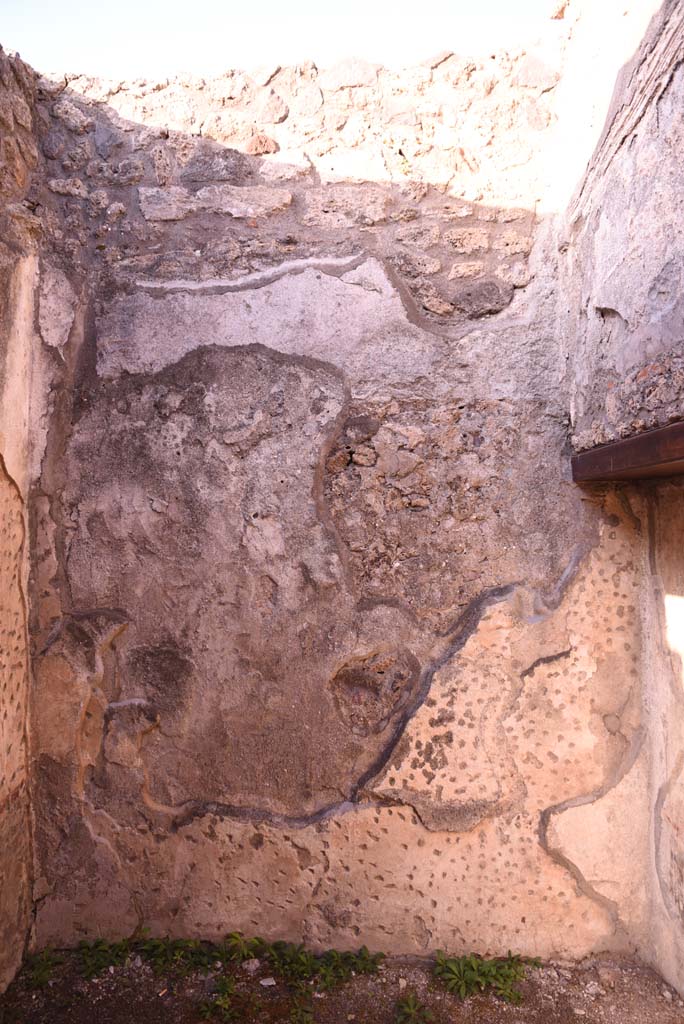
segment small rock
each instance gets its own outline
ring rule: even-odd
[[[120,202],[114,202],[107,208],[106,215],[106,220],[110,222],[114,221],[120,217],[124,216],[126,212],[125,206]]]
[[[283,122],[288,116],[289,110],[287,105],[282,98],[276,92],[271,89],[264,89],[259,94],[255,102],[254,109],[255,121],[270,124],[278,124]]]
[[[663,989],[662,992],[663,997],[666,1001],[671,1002],[673,1001],[673,997],[671,992],[666,989]]]
[[[277,985],[275,978],[271,977],[267,977],[260,980],[259,984],[263,987],[273,987]]]
[[[256,133],[249,140],[245,148],[245,152],[251,155],[262,155],[276,153],[279,149],[278,143],[274,139],[263,133]]]
[[[297,118],[307,118],[312,117],[320,110],[323,105],[323,96],[320,89],[314,83],[303,83],[289,99],[291,115]]]
[[[399,982],[398,983],[400,992],[401,991],[403,991],[407,986],[407,980],[404,978],[399,978]]]
[[[604,989],[595,981],[591,981],[585,986],[585,991],[589,996],[594,997],[605,995]]]
[[[91,214],[94,216],[106,209],[109,204],[109,198],[107,192],[101,189],[97,189],[90,194],[90,198]]]
[[[53,108],[53,112],[56,118],[66,125],[66,127],[75,132],[81,134],[92,129],[94,125],[93,120],[81,111],[76,105],[64,97],[54,104]]]
[[[420,295],[420,299],[424,308],[429,311],[437,315],[446,316],[453,312],[454,307],[430,284],[426,284],[421,288]]]
[[[320,87],[328,91],[337,91],[343,88],[351,88],[375,85],[377,78],[377,67],[361,59],[351,58],[341,61],[322,73],[319,78]]]
[[[256,84],[264,87],[268,85],[281,69],[281,65],[277,64],[270,64],[258,68],[250,73],[250,77]]]
[[[614,968],[606,966],[601,966],[597,968],[599,979],[602,985],[610,989],[614,989],[620,978],[620,971]]]
[[[83,199],[88,198],[89,193],[87,188],[81,180],[76,178],[68,179],[49,179],[48,186],[51,191],[57,194]]]
[[[457,310],[471,319],[493,314],[502,310],[510,303],[513,293],[513,286],[494,278],[487,278],[464,284],[453,294],[453,303]]]
[[[364,445],[357,448],[352,456],[352,462],[358,465],[365,466],[373,466],[377,460],[377,455],[374,449],[369,446]]]
[[[225,184],[208,186],[198,191],[196,198],[202,209],[212,212],[227,214],[237,219],[259,218],[284,210],[292,203],[292,194],[286,190],[265,186],[237,187]]]
[[[467,262],[457,263],[453,265],[448,276],[449,280],[453,280],[476,277],[482,273],[484,269],[484,264],[480,261]]]
[[[248,974],[253,975],[258,971],[261,965],[260,960],[256,958],[245,960],[242,965],[242,969]]]
[[[425,62],[426,66],[433,70],[438,67],[446,61],[453,55],[453,51],[449,50],[442,50],[434,55]]]
[[[444,240],[455,249],[459,252],[466,255],[486,250],[489,246],[489,236],[486,230],[475,228],[450,228],[444,234]]]
[[[165,189],[148,187],[139,189],[139,198],[141,210],[146,220],[163,221],[180,220],[196,209],[196,203],[193,196],[185,189],[179,186],[171,186]]]
[[[512,80],[512,85],[535,90],[541,93],[551,90],[559,82],[560,75],[555,69],[551,68],[534,55],[528,54],[521,59],[516,73]]]

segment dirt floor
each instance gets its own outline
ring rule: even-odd
[[[529,971],[521,985],[524,1000],[517,1007],[490,995],[475,996],[463,1001],[447,992],[433,976],[432,964],[387,959],[373,976],[356,976],[332,992],[309,994],[302,1004],[283,980],[275,977],[266,962],[254,960],[230,968],[179,975],[172,971],[158,972],[133,953],[122,965],[105,967],[98,976],[86,980],[77,954],[57,954],[57,963],[24,969],[0,1002],[0,1024],[154,1024],[196,1024],[203,1020],[272,1024],[426,1024],[575,1024],[684,1024],[684,1002],[659,976],[639,963],[599,958],[574,967],[550,963]],[[227,986],[235,988],[224,1011],[215,1002],[224,978],[234,979]],[[407,999],[412,993],[422,1009],[406,1014]]]

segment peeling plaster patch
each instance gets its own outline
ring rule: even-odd
[[[77,303],[77,297],[67,277],[58,269],[48,266],[43,268],[41,276],[39,304],[39,328],[43,341],[51,347],[57,348],[60,352],[67,343],[73,322]]]
[[[378,371],[378,345],[382,336],[383,377],[387,386],[403,384],[432,373],[441,349],[440,341],[409,322],[397,293],[383,284],[381,294],[309,268],[248,292],[229,292],[219,295],[173,293],[159,296],[138,292],[116,298],[98,324],[98,373],[110,378],[124,371],[131,373],[150,372],[170,364],[201,345],[213,344],[228,347],[259,343],[284,354],[320,359],[343,370],[353,380],[371,382]],[[370,267],[369,272],[384,278],[382,270]],[[437,388],[444,391],[446,382]]]

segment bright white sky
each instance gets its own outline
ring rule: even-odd
[[[340,0],[335,4],[328,0],[115,0],[0,0],[0,42],[6,50],[14,50],[39,71],[79,71],[107,77],[159,77],[183,71],[206,76],[232,68],[251,69],[274,62],[289,64],[310,58],[323,68],[341,57],[352,55],[393,66],[420,61],[444,49],[471,55],[521,45],[536,38],[547,24],[555,0]]]

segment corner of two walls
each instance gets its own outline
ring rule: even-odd
[[[41,475],[50,419],[54,416],[54,390],[64,362],[60,346],[65,344],[78,308],[77,295],[51,256],[51,236],[59,229],[60,217],[40,202],[40,184],[45,166],[37,140],[43,127],[38,103],[40,88],[36,74],[17,55],[9,56],[0,48],[0,666],[0,992],[10,983],[28,947],[34,920],[34,845],[31,688],[30,596],[35,567],[34,520],[40,497],[37,488]]]
[[[38,260],[34,218],[22,203],[38,160],[33,134],[33,75],[19,60],[9,58],[0,50],[0,270],[0,762],[0,991],[11,979],[25,951],[32,915],[32,855],[28,753],[29,659],[28,646],[28,507],[30,440],[30,370],[35,341],[34,315]]]
[[[1,425],[9,514],[7,622],[16,617],[15,697],[1,691],[8,757],[7,818],[18,838],[0,897],[0,986],[17,966],[32,921],[31,856],[36,855],[36,943],[70,943],[87,934],[122,935],[144,922],[160,933],[210,935],[236,927],[311,941],[426,953],[436,945],[576,956],[604,949],[639,951],[681,986],[676,919],[682,867],[677,832],[679,754],[675,729],[677,658],[662,640],[668,601],[638,591],[656,570],[668,595],[680,585],[670,554],[677,488],[655,488],[649,518],[643,496],[627,489],[581,496],[566,477],[567,400],[551,325],[558,297],[576,437],[592,443],[651,414],[670,415],[677,360],[652,359],[652,320],[666,346],[678,313],[663,296],[675,276],[665,235],[651,245],[641,209],[666,224],[666,208],[634,192],[634,240],[654,262],[653,287],[634,314],[612,294],[623,220],[611,206],[610,174],[639,185],[638,144],[620,146],[580,196],[581,211],[562,236],[559,296],[550,217],[540,226],[524,207],[444,198],[442,145],[477,195],[468,153],[458,149],[454,88],[464,89],[476,153],[482,120],[509,124],[495,155],[512,159],[521,141],[509,103],[541,132],[553,119],[548,96],[557,78],[533,61],[503,62],[498,85],[489,68],[449,58],[400,82],[362,61],[319,75],[316,68],[279,69],[258,82],[236,72],[193,94],[190,82],[103,92],[97,81],[80,83],[90,98],[49,88],[40,110],[46,185],[39,194],[52,243],[39,245],[29,203],[3,215],[24,226],[3,282],[4,393],[11,387],[13,427]],[[39,644],[32,715],[36,838],[33,852],[26,789],[26,499],[33,486],[33,625]],[[322,182],[300,150],[296,132],[320,145],[321,166],[363,160],[384,169],[375,181]],[[63,273],[71,258],[89,267],[95,324],[87,321],[76,284]],[[159,117],[195,118],[174,132],[134,123],[159,104]],[[668,170],[669,148],[657,120],[643,148]],[[643,387],[644,358],[628,367],[621,353],[644,344],[655,390]],[[661,25],[650,60],[668,61],[668,30]],[[206,97],[206,117],[224,146],[195,134]],[[12,125],[23,141],[22,105],[14,100]],[[371,136],[388,120],[394,149]],[[298,691],[296,707],[283,700],[283,680]],[[653,823],[650,836],[633,828],[635,816]],[[427,131],[415,120],[416,93],[425,112]],[[675,70],[657,102],[679,85]]]
[[[563,231],[560,270],[560,334],[568,363],[573,447],[579,451],[682,419],[684,406],[684,249],[680,227],[684,221],[684,176],[680,159],[684,138],[681,115],[684,98],[684,9],[670,0],[656,14],[639,50],[620,75],[604,132],[568,213]],[[650,913],[630,935],[640,954],[681,991],[684,984],[684,742],[681,735],[684,710],[684,552],[684,480],[676,479],[587,488],[588,498],[609,490],[631,511],[635,528],[633,556],[640,574],[641,645],[640,674],[644,742],[641,788],[642,807],[646,791],[646,812],[637,824],[633,813],[621,841],[630,842],[638,832],[647,848],[643,885]]]

